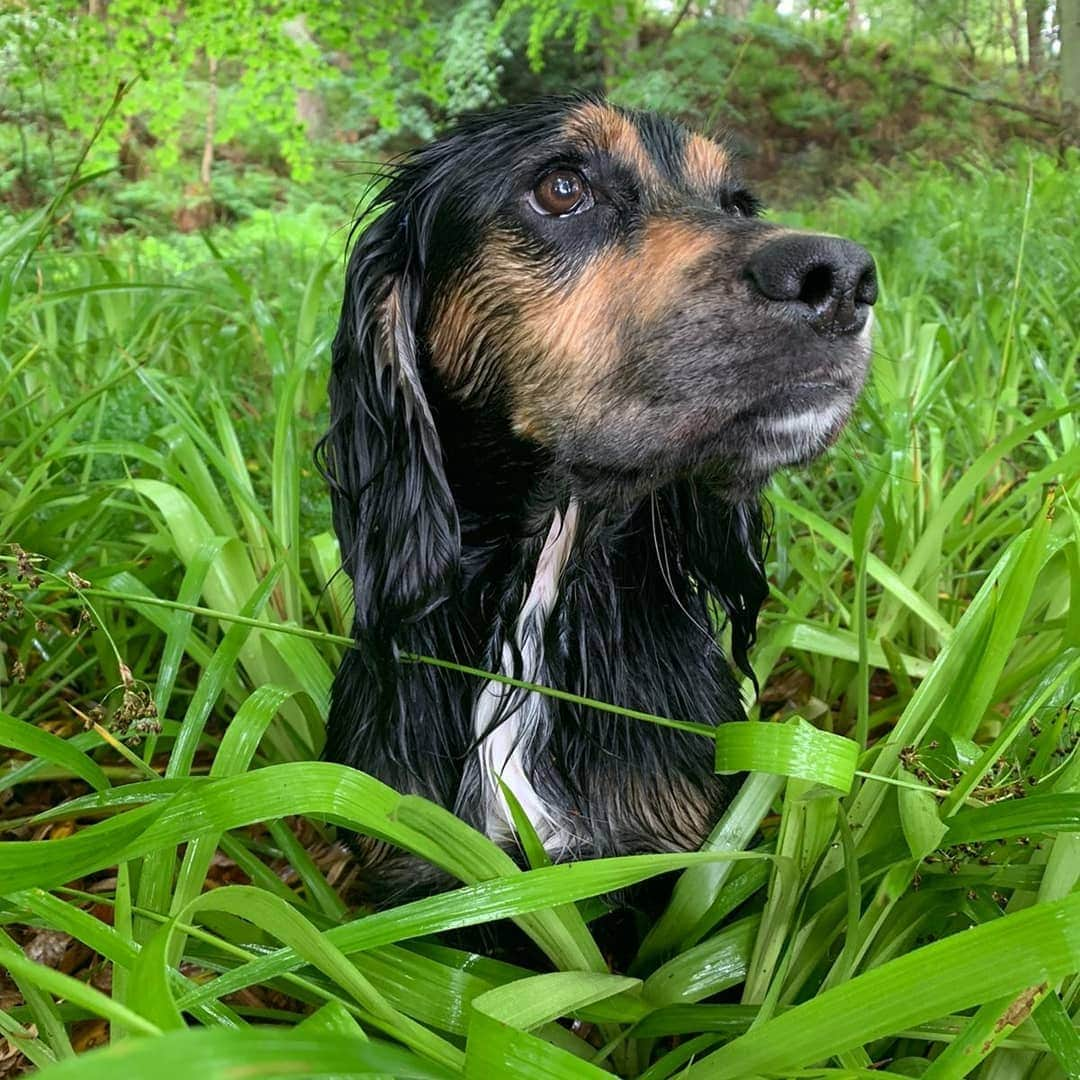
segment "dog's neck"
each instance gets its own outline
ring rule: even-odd
[[[712,578],[703,564],[721,507],[704,486],[685,480],[636,499],[591,499],[575,494],[546,454],[524,444],[509,444],[503,431],[490,439],[499,455],[476,455],[477,426],[443,426],[447,471],[460,515],[462,548],[460,575],[436,621],[471,631],[465,654],[453,658],[471,666],[655,715],[707,723],[740,718],[739,693],[717,640],[706,587]],[[588,808],[649,802],[647,775],[663,776],[686,796],[686,805],[659,832],[685,830],[671,845],[694,843],[709,812],[699,793],[713,785],[709,747],[703,740],[492,681],[466,689],[457,720],[468,747],[456,810],[497,840],[513,837],[512,816],[499,780],[509,788],[552,854],[619,847],[619,822],[595,821]],[[458,455],[454,431],[468,432]],[[566,813],[568,799],[579,805],[580,814]]]
[[[726,796],[724,783],[713,775],[709,744],[699,737],[425,664],[395,663],[394,652],[428,655],[658,716],[711,724],[743,716],[738,687],[715,637],[717,585],[726,573],[742,574],[731,538],[746,525],[704,485],[689,480],[671,484],[636,502],[576,500],[549,461],[529,446],[509,446],[502,432],[485,455],[484,433],[473,426],[454,427],[444,412],[440,419],[447,474],[460,519],[462,556],[442,602],[422,617],[396,626],[388,639],[377,627],[358,637],[359,646],[335,687],[335,710],[354,719],[333,725],[329,757],[356,761],[398,787],[431,797],[499,840],[511,836],[510,811],[497,781],[506,782],[552,853],[577,855],[692,848],[701,840]]]
[[[505,682],[493,680],[482,688],[474,706],[472,724],[479,761],[479,784],[483,791],[485,832],[492,837],[513,837],[513,815],[506,793],[508,789],[549,848],[565,849],[569,844],[564,823],[540,795],[532,781],[529,757],[537,736],[544,727],[547,704],[539,694],[525,692]],[[577,535],[579,505],[572,500],[564,513],[555,510],[514,628],[497,627],[492,634],[491,653],[498,652],[499,674],[532,683],[544,683],[547,626],[558,601],[563,575]]]

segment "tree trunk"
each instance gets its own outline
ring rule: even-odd
[[[1024,71],[1024,56],[1019,23],[1019,11],[1017,5],[1017,0],[1008,0],[1009,36],[1014,52],[1015,61],[1018,71]]]
[[[1058,15],[1060,27],[1061,100],[1067,134],[1075,141],[1080,133],[1080,0],[1058,0]]]
[[[296,112],[298,120],[302,123],[309,138],[314,139],[319,137],[325,129],[327,118],[327,105],[322,95],[316,89],[305,87],[296,87]],[[301,13],[283,24],[283,30],[286,36],[301,48],[318,49],[318,44],[307,25],[305,15]]]
[[[200,172],[201,183],[209,191],[212,173],[218,102],[218,91],[217,78],[218,62],[216,57],[208,56],[208,98],[205,125],[204,141]]]
[[[851,42],[858,24],[858,17],[857,0],[848,0],[847,5],[847,9],[841,44],[841,50],[844,55],[848,55],[850,51]]]
[[[616,4],[612,10],[612,20],[608,39],[604,42],[602,68],[605,86],[610,86],[618,72],[620,62],[625,66],[630,62],[640,47],[638,20],[631,18],[627,4]],[[687,13],[685,8],[679,15],[679,21]]]
[[[1042,70],[1044,55],[1042,33],[1047,7],[1047,0],[1030,0],[1025,4],[1028,51],[1028,67],[1033,75],[1038,75]]]

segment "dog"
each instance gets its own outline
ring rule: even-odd
[[[726,147],[658,115],[613,107],[598,98],[569,96],[471,117],[397,163],[357,227],[332,354],[329,427],[317,456],[330,485],[334,525],[355,598],[354,640],[334,679],[325,755],[448,808],[511,852],[518,844],[505,784],[554,860],[696,849],[731,799],[734,780],[713,773],[710,743],[697,736],[400,656],[430,656],[644,712],[709,725],[745,718],[738,684],[716,637],[726,617],[733,660],[752,679],[748,653],[766,592],[761,491],[776,468],[807,463],[836,439],[864,383],[877,284],[871,255],[850,240],[793,231],[765,221]],[[396,899],[441,888],[439,871],[378,841],[358,837],[357,850],[378,895]]]

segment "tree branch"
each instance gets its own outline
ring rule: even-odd
[[[692,4],[692,0],[685,0],[674,19],[667,27],[661,40],[662,45],[666,45],[671,40],[674,35],[676,30],[688,13]]]
[[[923,85],[930,86],[955,95],[964,97],[981,104],[1012,110],[1023,114],[1036,121],[1061,130],[1064,125],[1064,116],[1056,114],[1002,98],[984,95],[959,87],[941,82],[914,72],[898,72],[902,78],[906,78]]]

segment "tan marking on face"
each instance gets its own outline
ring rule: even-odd
[[[476,337],[478,306],[467,279],[450,287],[436,309],[432,320],[430,339],[433,359],[437,367],[451,384],[459,382],[464,374],[464,362],[470,351],[470,342]]]
[[[693,134],[686,144],[683,162],[683,176],[688,185],[699,190],[710,191],[722,185],[726,180],[730,166],[728,155],[718,144],[698,134]]]
[[[570,139],[580,141],[608,153],[634,168],[643,182],[655,184],[660,183],[660,176],[642,141],[639,133],[631,120],[615,110],[599,104],[589,103],[571,113],[564,126],[564,134]]]
[[[511,363],[504,374],[512,390],[512,417],[516,431],[542,441],[558,425],[605,409],[604,397],[595,393],[619,362],[623,332],[649,323],[680,300],[688,271],[716,249],[716,239],[683,222],[659,221],[648,225],[641,245],[633,251],[610,250],[595,258],[567,287],[538,287],[518,295],[518,324],[514,329],[521,363]]]
[[[490,351],[499,354],[512,353],[514,330],[517,320],[512,295],[544,277],[545,271],[517,248],[513,237],[495,230],[482,246],[483,256],[476,265],[466,270],[443,291],[432,316],[429,333],[433,364],[446,380],[449,388],[464,397],[475,391],[477,378],[486,373],[478,371]]]
[[[484,258],[446,291],[445,298],[434,311],[429,333],[433,362],[454,392],[468,397],[476,388],[477,368],[494,349],[499,357],[495,378],[511,392],[512,421],[518,434],[541,443],[565,419],[605,406],[592,392],[619,362],[622,332],[657,318],[682,296],[686,272],[716,250],[716,239],[685,222],[657,221],[650,224],[635,250],[610,249],[597,256],[569,282],[553,280],[551,270],[537,264],[510,234],[494,230],[483,245]]]

